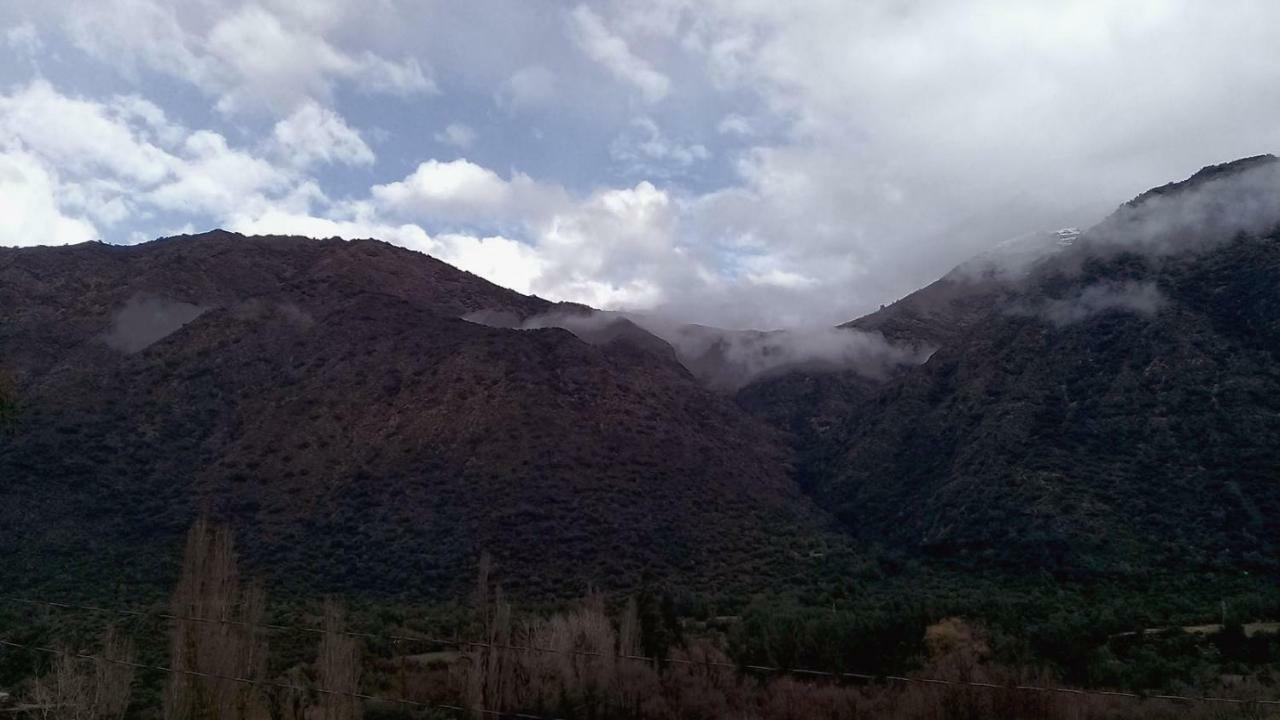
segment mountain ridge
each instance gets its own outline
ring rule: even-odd
[[[12,559],[0,576],[19,585],[116,576],[141,584],[201,508],[241,529],[248,562],[299,591],[358,589],[385,595],[456,596],[478,555],[492,553],[513,592],[542,597],[635,587],[650,576],[698,591],[748,593],[796,582],[841,583],[865,566],[860,550],[877,546],[904,557],[1024,575],[1043,572],[1080,579],[1139,577],[1152,572],[1278,574],[1280,405],[1280,211],[1275,158],[1261,156],[1210,168],[1125,202],[1107,220],[1008,273],[991,256],[819,337],[823,355],[788,355],[787,343],[807,340],[787,333],[738,333],[656,322],[518,294],[418,253],[376,241],[242,236],[220,230],[124,248],[97,245],[0,251],[0,368],[13,378],[22,404],[16,429],[0,438],[0,466],[10,501],[0,512],[0,545]]]
[[[0,571],[18,584],[75,576],[145,578],[201,507],[239,528],[246,557],[258,569],[298,586],[440,596],[456,592],[481,553],[491,552],[512,590],[534,596],[582,592],[589,584],[633,588],[647,573],[703,588],[756,586],[793,569],[795,556],[816,544],[839,545],[828,519],[787,479],[788,450],[772,430],[699,384],[675,359],[617,339],[593,345],[562,329],[502,330],[460,318],[484,307],[531,317],[552,305],[510,292],[424,256],[378,243],[249,238],[212,233],[133,248],[78,247],[0,251],[0,363],[15,376],[23,408],[16,432],[0,441],[0,475],[8,479],[0,543],[12,561]],[[202,309],[149,344],[124,352],[106,342],[140,292],[156,303]]]

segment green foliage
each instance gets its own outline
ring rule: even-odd
[[[0,434],[11,432],[15,425],[19,408],[17,384],[11,374],[0,368]]]
[[[922,290],[900,313],[921,302],[925,318],[935,311],[963,331],[945,337],[929,362],[860,400],[849,382],[828,387],[794,376],[742,394],[745,406],[796,434],[802,482],[858,537],[953,562],[975,572],[995,566],[1023,575],[1046,570],[1059,580],[1139,575],[1156,566],[1196,573],[1228,571],[1279,574],[1280,462],[1280,364],[1280,305],[1274,289],[1280,281],[1280,237],[1243,239],[1156,261],[1127,252],[1090,258],[1076,267],[1048,263],[1003,296],[948,285]],[[1073,323],[1055,324],[1033,309],[1073,303],[1087,289],[1131,282],[1150,284],[1167,302],[1153,317],[1130,312],[1098,312]],[[973,292],[977,306],[961,313],[947,293]],[[821,433],[805,429],[806,419],[820,420]]]
[[[801,606],[790,599],[759,597],[748,606],[730,636],[730,654],[742,665],[755,664],[794,668],[859,671],[869,669],[873,672],[888,673],[898,672],[910,668],[923,652],[924,629],[927,623],[922,613],[905,608],[888,609],[878,612],[855,612]]]
[[[641,650],[643,655],[665,660],[673,646],[680,645],[683,641],[683,634],[674,600],[669,592],[658,592],[653,587],[650,578],[647,574],[636,598],[637,617],[639,624]]]

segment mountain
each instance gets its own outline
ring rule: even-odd
[[[200,511],[235,525],[249,568],[300,594],[344,590],[410,598],[457,597],[481,553],[491,552],[509,590],[530,597],[574,597],[589,586],[628,590],[651,578],[697,592],[735,595],[811,582],[847,583],[872,545],[928,563],[1033,577],[1140,578],[1153,572],[1280,576],[1280,161],[1266,155],[1213,167],[1136,197],[1094,228],[1027,235],[970,261],[923,289],[842,327],[768,332],[728,331],[547,301],[503,289],[421,254],[370,240],[247,237],[219,231],[131,246],[0,249],[0,386],[18,402],[0,406],[0,582],[17,587],[164,585],[182,532]]]
[[[790,453],[777,432],[698,383],[655,338],[633,327],[587,342],[562,329],[506,330],[460,319],[481,311],[528,319],[555,306],[498,287],[421,254],[377,242],[241,236],[221,231],[125,247],[102,245],[0,250],[0,365],[15,379],[20,407],[12,432],[0,437],[0,469],[6,501],[0,505],[0,578],[17,586],[77,581],[104,584],[161,582],[183,530],[201,509],[234,525],[250,567],[271,577],[273,587],[428,597],[457,595],[481,553],[490,552],[509,589],[530,596],[577,596],[591,584],[607,588],[635,587],[646,575],[709,591],[758,588],[805,568],[811,547],[840,544],[826,517],[790,480]]]
[[[870,387],[862,378],[786,377],[740,391],[739,400],[765,418],[782,419],[800,443],[806,487],[855,537],[971,565],[1082,576],[1100,573],[1280,571],[1280,260],[1280,162],[1268,156],[1207,168],[1188,180],[1143,194],[1065,247],[1055,247],[1013,274],[966,267],[851,326],[881,331],[896,340],[937,346],[929,360]]]

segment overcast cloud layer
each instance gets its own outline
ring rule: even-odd
[[[1279,4],[1238,0],[987,2],[680,0],[575,3],[264,0],[260,3],[143,0],[11,1],[0,6],[0,245],[32,245],[102,240],[123,243],[220,226],[248,233],[372,236],[421,250],[517,290],[612,309],[652,309],[693,321],[740,327],[835,324],[898,298],[997,242],[1038,230],[1089,225],[1128,197],[1207,165],[1280,148]]]

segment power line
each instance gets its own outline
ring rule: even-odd
[[[397,698],[391,698],[363,693],[333,690],[317,687],[307,687],[267,680],[240,677],[143,663],[14,642],[6,639],[0,639],[0,645],[60,656],[110,663],[129,667],[252,685],[259,685],[303,693],[314,692],[320,694],[347,697],[375,702],[406,705],[426,710],[445,710],[459,713],[478,712],[487,716],[516,718],[520,720],[566,720],[562,718],[549,718],[545,716],[480,708],[469,709],[461,706],[446,704],[435,704]]]
[[[337,631],[341,635],[355,638],[418,642],[458,647],[485,648],[497,650],[562,654],[578,656],[620,659],[656,664],[662,662],[685,666],[729,669],[872,682],[879,681],[910,684],[971,687],[980,689],[1063,694],[1067,695],[1113,697],[1189,702],[1204,702],[1243,705],[1280,705],[1280,700],[1252,700],[1225,697],[1160,694],[1143,694],[1131,692],[1019,684],[1014,685],[982,682],[841,671],[835,671],[750,664],[742,665],[733,662],[679,658],[660,659],[646,656],[607,652],[514,645],[490,642],[418,636]],[[323,635],[328,631],[317,628],[185,616],[172,613],[110,608],[5,596],[0,596],[0,601],[72,610],[80,610],[134,617],[155,617],[163,619],[211,624],[227,624],[236,626]]]
[[[303,626],[255,623],[225,618],[207,618],[177,614],[169,612],[111,608],[6,596],[0,596],[0,602],[50,607],[62,610],[79,610],[132,617],[148,617],[205,624],[227,625],[268,630],[323,635],[329,632],[321,628]],[[524,646],[454,638],[445,638],[421,635],[386,634],[339,630],[336,634],[359,639],[374,640],[389,640],[395,642],[415,642],[445,646],[486,648],[502,650],[565,654],[590,657],[608,657],[652,663],[661,662],[658,658],[644,656],[593,651],[538,647],[533,645]],[[662,662],[704,666],[708,665],[730,668],[740,667],[735,663],[719,661],[701,661],[673,658]],[[745,669],[762,670],[772,669],[764,666],[744,666]],[[850,674],[851,677],[874,679],[873,675]],[[798,673],[813,673],[822,671],[793,670]]]

